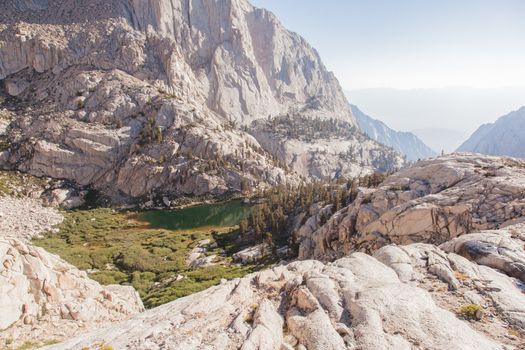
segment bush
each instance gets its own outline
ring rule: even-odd
[[[104,270],[106,271],[101,271],[90,274],[90,278],[91,278],[103,285],[116,284],[120,284],[128,282],[128,276],[124,273],[120,271],[116,270]]]
[[[463,306],[458,310],[458,314],[462,317],[466,319],[471,319],[480,320],[482,317],[483,313],[483,309],[480,305],[476,304],[468,304]]]

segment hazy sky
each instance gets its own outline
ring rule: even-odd
[[[311,0],[251,0],[255,6],[267,8],[276,14],[287,28],[297,32],[307,39],[320,53],[328,69],[334,71],[345,90],[380,87],[401,88],[429,88],[450,86],[495,87],[525,85],[525,0]]]

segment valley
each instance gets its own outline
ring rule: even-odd
[[[452,135],[440,111],[440,100],[434,101],[435,128],[414,133],[396,131],[348,102],[339,81],[304,37],[286,28],[276,15],[245,0],[84,0],[4,0],[0,6],[0,350],[304,350],[449,349],[522,350],[525,343],[525,160],[520,158],[524,107],[482,127],[461,147],[461,151],[477,151],[489,154],[438,152]],[[347,33],[341,29],[363,18],[359,12],[344,23],[328,23],[346,38],[366,35],[375,25]],[[369,63],[387,56],[368,45],[354,46],[348,60],[367,53]],[[362,2],[315,3],[324,9]],[[294,3],[293,14],[307,6],[307,0]],[[321,40],[341,50],[342,40]],[[419,101],[410,101],[401,107],[408,112]],[[385,26],[380,36],[398,32]],[[413,11],[394,11],[393,15],[412,15]]]
[[[260,264],[244,265],[234,264],[231,255],[248,246],[250,242],[240,241],[238,226],[239,221],[249,214],[250,207],[241,205],[238,200],[219,204],[203,205],[176,210],[167,210],[144,212],[118,212],[111,209],[83,210],[64,212],[64,221],[41,238],[34,238],[32,243],[62,257],[65,260],[80,269],[88,271],[89,277],[104,285],[113,284],[131,285],[139,292],[146,307],[150,308],[202,290],[219,283],[221,279],[230,279],[239,277],[266,266]],[[188,261],[188,257],[196,248],[204,250],[197,257],[202,262]]]

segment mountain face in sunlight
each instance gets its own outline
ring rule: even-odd
[[[0,13],[0,78],[11,109],[17,109],[8,122],[1,121],[10,142],[1,145],[0,162],[6,166],[36,175],[69,180],[82,186],[91,186],[116,202],[147,202],[149,196],[159,200],[164,197],[199,196],[230,194],[249,188],[299,182],[301,177],[323,179],[364,175],[378,170],[398,168],[403,162],[401,156],[372,140],[367,140],[365,148],[344,94],[335,75],[327,70],[316,50],[299,35],[287,30],[271,12],[253,6],[245,0],[203,1],[162,0],[109,2],[90,0],[80,7],[76,0],[64,0],[60,2],[9,0]],[[288,116],[301,121],[337,121],[349,126],[344,142],[328,137],[297,141],[277,133],[251,133],[247,128],[255,121],[272,117],[279,120]]]
[[[493,155],[498,155],[525,158],[525,106],[519,109],[499,118],[496,122],[482,125],[471,135],[469,139],[464,142],[457,150],[463,152],[472,152]]]

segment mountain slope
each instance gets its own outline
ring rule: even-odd
[[[351,109],[360,129],[373,139],[380,143],[391,147],[403,154],[411,161],[428,158],[436,155],[436,153],[427,146],[415,135],[413,133],[396,131],[390,128],[384,123],[365,114],[356,105],[351,105]]]
[[[292,114],[302,117],[339,120],[352,127],[356,124],[337,80],[324,66],[317,52],[295,33],[287,31],[270,11],[255,8],[244,0],[207,1],[197,0],[106,1],[90,0],[79,5],[75,0],[46,1],[6,0],[0,15],[0,78],[3,86],[1,107],[8,110],[10,123],[6,130],[8,142],[0,148],[0,167],[17,169],[37,175],[71,180],[82,186],[91,186],[118,202],[162,197],[222,195],[258,185],[272,185],[299,181],[299,174],[256,138],[246,132],[245,127],[258,119]],[[366,152],[350,161],[354,168],[362,168],[360,173],[371,173],[375,167],[362,165],[380,163],[388,149],[374,143],[375,153]],[[356,175],[329,168],[331,164],[346,162],[347,149],[339,149],[325,172],[346,176]],[[321,158],[323,150],[314,146],[305,151],[307,159]],[[348,137],[358,143],[359,131],[350,129]],[[403,163],[401,157],[397,156],[387,168],[394,168]],[[322,140],[335,149],[338,140]],[[278,142],[285,145],[292,141],[282,137]],[[316,178],[319,174],[309,172],[303,175]]]
[[[506,115],[499,118],[495,123],[489,124],[485,124],[479,127],[457,150],[463,152],[473,152],[494,155],[502,155],[525,158],[525,106],[521,108]]]

